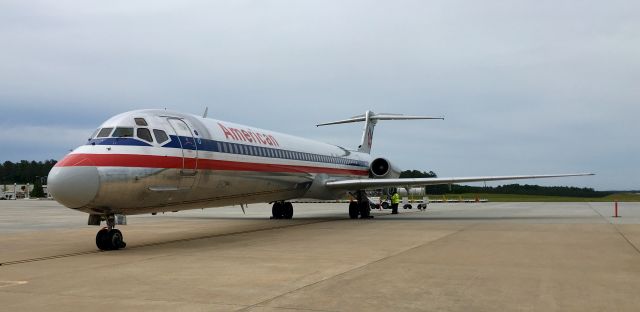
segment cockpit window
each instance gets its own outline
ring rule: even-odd
[[[148,128],[138,128],[137,131],[137,137],[148,142],[153,142],[153,137],[152,139],[151,133]]]
[[[102,138],[109,137],[113,129],[114,128],[102,128],[99,132],[97,136],[97,138]]]
[[[127,137],[133,137],[134,132],[133,129],[134,128],[122,127],[117,127],[112,135],[112,137],[120,138]]]
[[[99,127],[97,130],[95,130],[89,138],[88,140],[90,140],[96,137],[96,134],[100,131]]]
[[[166,132],[162,130],[154,129],[153,131],[156,138],[156,141],[159,143],[163,143],[168,140],[169,140],[169,138],[166,133]]]
[[[144,127],[148,126],[148,125],[145,119],[143,118],[134,118],[136,125],[141,126],[146,126]]]

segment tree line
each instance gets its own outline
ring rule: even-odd
[[[426,193],[434,195],[451,194],[474,193],[507,194],[530,195],[562,196],[577,197],[603,197],[614,193],[612,192],[595,191],[593,188],[582,188],[562,186],[553,186],[549,187],[545,186],[533,185],[508,184],[495,187],[480,187],[452,184],[454,185],[440,185],[426,186]],[[4,185],[17,183],[18,184],[25,184],[29,183],[38,186],[43,182],[46,184],[43,177],[46,177],[51,169],[57,162],[56,160],[34,161],[23,160],[15,163],[10,161],[6,161],[0,165],[0,184]],[[436,173],[432,171],[407,170],[401,172],[400,178],[422,178],[437,177]]]
[[[0,184],[26,184],[28,183],[33,184],[37,184],[41,183],[42,177],[46,177],[51,169],[57,162],[56,160],[36,161],[31,161],[24,160],[15,163],[10,161],[6,161],[0,165]]]
[[[434,195],[452,194],[475,193],[500,194],[534,195],[551,196],[584,197],[590,198],[603,197],[613,194],[615,192],[596,191],[592,188],[583,188],[563,186],[549,186],[510,184],[493,187],[480,187],[452,184],[451,186],[447,185],[442,185],[426,186],[426,193]],[[401,173],[400,178],[424,178],[437,177],[437,174],[432,171],[427,172],[415,170],[408,170]]]

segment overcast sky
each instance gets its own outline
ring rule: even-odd
[[[404,169],[433,170],[441,176],[456,176],[596,172],[594,177],[533,181],[540,184],[585,186],[600,189],[640,189],[640,1],[506,1],[347,1],[240,1],[44,1],[4,0],[0,4],[0,161],[59,159],[71,149],[85,142],[88,135],[104,120],[123,111],[144,108],[164,108],[200,114],[207,105],[211,117],[321,140],[347,147],[357,147],[361,134],[361,124],[316,128],[315,124],[373,111],[444,116],[446,121],[383,122],[377,126],[372,153],[387,157]]]

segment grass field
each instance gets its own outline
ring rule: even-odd
[[[611,202],[615,201],[624,202],[640,202],[640,194],[634,193],[619,193],[603,197],[592,198],[576,197],[547,196],[525,195],[499,194],[467,193],[465,194],[451,194],[443,195],[448,199],[458,199],[461,197],[464,199],[474,199],[477,197],[481,199],[486,199],[492,202]],[[442,195],[430,195],[429,199],[442,199]]]

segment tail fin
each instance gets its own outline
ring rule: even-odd
[[[370,153],[371,149],[374,129],[378,120],[413,120],[436,119],[444,120],[444,117],[413,116],[409,116],[398,114],[376,114],[371,111],[366,111],[364,115],[355,116],[348,119],[325,123],[319,124],[317,126],[322,126],[358,122],[364,121],[365,123],[361,144],[358,148],[358,152]]]

